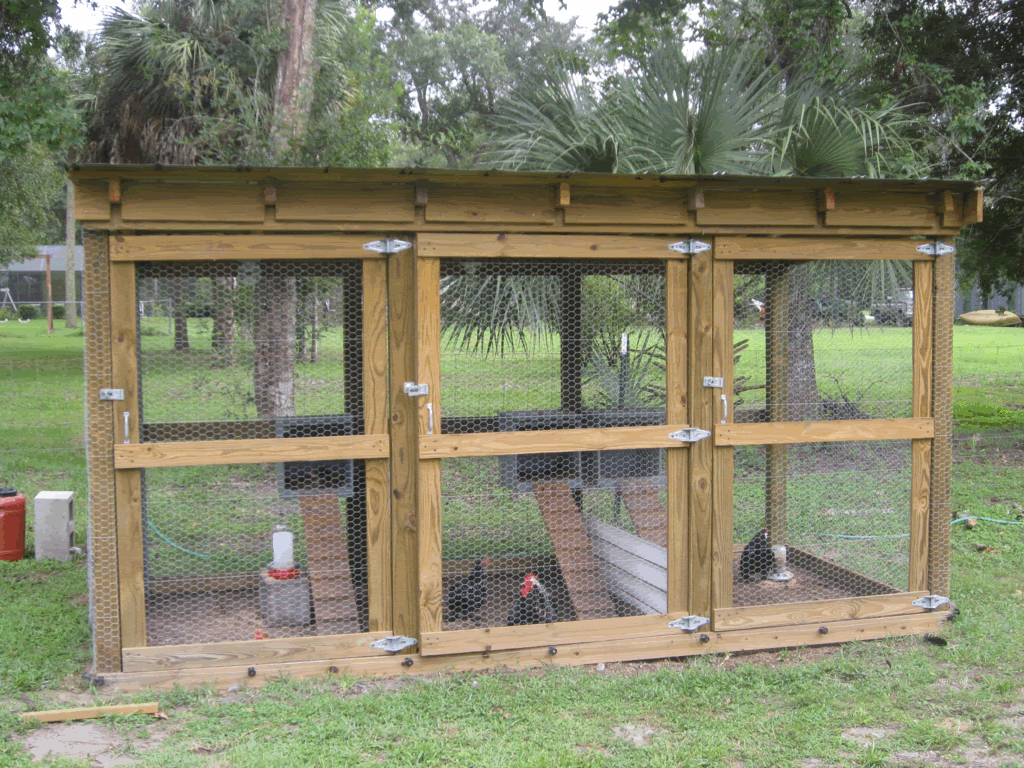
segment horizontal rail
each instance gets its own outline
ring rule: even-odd
[[[918,252],[915,248],[923,242],[902,237],[877,238],[823,237],[737,237],[721,236],[716,238],[714,256],[718,260],[903,260],[934,261],[934,256]]]
[[[917,439],[934,437],[934,420],[930,418],[906,418],[902,419],[876,419],[803,422],[751,423],[716,425],[715,430],[715,446],[789,444],[827,442]]]
[[[919,613],[925,610],[911,605],[914,600],[926,596],[927,592],[910,592],[905,593],[793,603],[718,609],[713,610],[713,627],[714,631],[738,630],[788,626],[813,623],[821,623]]]
[[[686,258],[680,254],[669,250],[668,245],[679,240],[684,236],[655,236],[651,237],[620,235],[553,235],[519,234],[424,233],[418,236],[417,251],[419,256],[482,258],[506,257],[523,258],[621,259]]]
[[[265,463],[354,459],[379,459],[389,457],[388,435],[360,435],[355,436],[208,441],[187,443],[178,442],[164,443],[120,444],[114,446],[114,469],[135,469],[163,467]]]
[[[669,438],[669,434],[688,427],[686,424],[582,429],[482,433],[478,434],[421,435],[419,439],[419,454],[421,459],[435,459],[468,456],[494,456],[530,453],[547,453],[680,447],[688,444]]]
[[[363,244],[375,238],[368,234],[300,234],[276,235],[270,234],[248,235],[242,234],[220,235],[203,234],[199,235],[119,235],[112,237],[110,244],[110,261],[193,261],[291,259],[384,258],[383,254],[363,249]]]

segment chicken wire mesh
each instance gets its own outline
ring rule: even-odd
[[[141,441],[208,441],[230,439],[291,439],[362,434],[362,262],[339,260],[275,262],[140,263],[137,272]],[[142,474],[147,643],[165,645],[366,631],[367,596],[365,462],[338,460],[147,469]],[[169,307],[170,318],[158,315],[163,306]]]
[[[442,431],[450,434],[624,427],[665,424],[665,266],[659,262],[503,261],[442,260],[441,313]],[[665,612],[666,564],[665,458],[662,449],[544,452],[442,461],[442,544],[445,629],[518,625]]]

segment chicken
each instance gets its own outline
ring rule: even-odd
[[[487,599],[487,576],[484,569],[491,561],[487,556],[476,560],[474,568],[470,575],[449,587],[446,604],[448,615],[448,620],[475,618],[477,613],[483,606]]]
[[[533,573],[529,573],[524,578],[520,592],[508,617],[507,624],[509,626],[549,623],[555,620],[550,598],[545,587]]]
[[[749,581],[756,576],[760,579],[764,579],[775,568],[775,558],[769,541],[767,527],[758,532],[743,549],[739,564],[739,575],[741,580],[745,582]]]

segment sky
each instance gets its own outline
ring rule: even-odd
[[[71,0],[59,0],[63,19],[65,23],[78,30],[93,32],[97,31],[100,23],[108,8],[113,7],[131,8],[131,0],[98,0],[99,8],[95,10],[91,9],[86,2],[80,1],[77,5]],[[588,32],[593,29],[597,14],[608,10],[612,0],[565,0],[566,10],[560,10],[558,0],[545,0],[545,10],[560,21],[565,21],[574,16],[578,17],[579,26]]]

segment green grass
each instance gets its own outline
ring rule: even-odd
[[[166,723],[139,718],[108,718],[104,721],[126,739],[124,753],[148,766],[412,765],[491,766],[857,766],[970,764],[982,748],[1002,766],[1024,765],[1024,631],[1024,527],[982,523],[972,531],[958,524],[952,532],[952,593],[964,614],[943,631],[951,645],[941,649],[907,638],[846,645],[836,649],[765,652],[738,659],[711,657],[653,664],[608,665],[607,669],[556,669],[534,673],[501,670],[483,674],[450,674],[378,683],[336,676],[306,682],[279,681],[260,689],[229,694],[175,691],[159,695],[172,720]],[[8,438],[0,450],[0,485],[13,484],[29,496],[43,488],[76,490],[79,535],[87,515],[81,435],[81,336],[39,337],[37,324],[0,326],[5,361],[0,362],[0,409]],[[1019,415],[1024,409],[1021,330],[956,328],[956,442],[953,513],[1016,521],[1024,500],[1024,442]],[[30,559],[0,566],[0,729],[25,734],[16,711],[61,705],[52,698],[82,668],[90,655],[83,563],[38,563]],[[214,540],[193,533],[197,507],[233,497],[232,484],[243,479],[236,468],[199,468],[151,475],[152,491],[175,516],[167,524],[189,545],[215,544],[265,526],[267,511],[250,498],[237,504]],[[510,547],[545,541],[536,511],[505,490],[494,490],[494,462],[446,461],[447,482],[466,489],[467,499],[489,488],[491,506],[464,503],[444,544],[462,556],[503,543],[477,535],[513,513],[533,522]],[[878,477],[857,498],[823,497],[793,481],[794,522],[821,505],[851,507],[868,492],[892,493],[904,480]],[[0,765],[30,765],[20,745],[0,740]],[[874,728],[882,735],[872,749],[842,736],[850,728]],[[756,508],[759,493],[753,484],[736,496]],[[503,410],[499,397],[476,407]],[[904,329],[886,329],[886,339],[898,340]],[[256,555],[255,536],[240,548]],[[269,475],[256,479],[272,496]],[[758,458],[744,460],[756,476]],[[157,746],[145,736],[167,735]],[[860,525],[854,517],[836,523]]]

